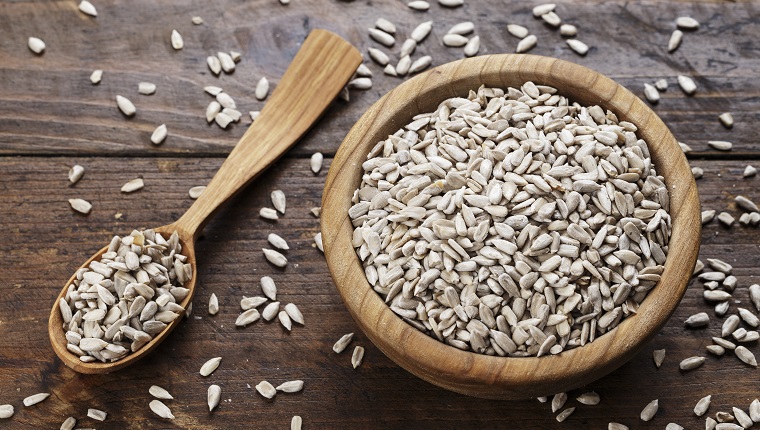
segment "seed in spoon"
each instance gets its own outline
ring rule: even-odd
[[[209,360],[203,364],[200,370],[200,374],[205,377],[210,375],[219,367],[222,357],[216,357]]]

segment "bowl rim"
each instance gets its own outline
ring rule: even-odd
[[[697,189],[687,161],[676,140],[660,118],[638,97],[611,79],[593,70],[565,60],[526,54],[496,54],[458,60],[426,71],[392,89],[366,111],[348,133],[337,152],[329,170],[323,194],[321,225],[325,255],[332,278],[350,314],[370,340],[393,361],[424,380],[453,391],[479,397],[509,399],[536,397],[575,388],[599,378],[619,367],[641,350],[669,319],[686,291],[699,250],[701,227]],[[477,89],[481,85],[505,88],[528,80],[558,88],[558,93],[584,105],[598,104],[638,127],[637,137],[647,140],[653,162],[669,190],[672,227],[668,256],[661,280],[649,293],[636,314],[623,319],[618,326],[584,346],[567,350],[557,355],[537,357],[500,357],[459,350],[427,335],[405,322],[390,309],[368,283],[362,265],[351,244],[352,224],[347,214],[352,193],[360,183],[362,162],[373,145],[404,125],[434,100],[434,106],[449,97],[466,95],[461,88]],[[409,115],[395,113],[410,108],[414,111]]]

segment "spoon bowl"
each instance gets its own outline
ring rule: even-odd
[[[695,182],[687,161],[676,140],[659,117],[635,95],[610,79],[590,69],[562,60],[530,55],[488,55],[445,64],[414,77],[385,95],[362,116],[343,141],[331,165],[324,189],[322,207],[322,234],[325,253],[332,278],[351,315],[368,338],[393,361],[424,380],[449,390],[478,397],[500,399],[521,399],[554,394],[582,386],[611,372],[635,356],[665,324],[677,306],[687,287],[698,254],[701,228],[699,201]],[[597,104],[638,127],[638,135],[647,141],[653,162],[669,189],[672,230],[665,268],[660,281],[642,302],[637,313],[625,319],[615,328],[583,346],[540,357],[503,357],[483,355],[457,349],[428,336],[405,322],[390,309],[368,283],[362,264],[352,245],[353,226],[348,214],[353,195],[362,178],[362,164],[372,147],[410,122],[415,115],[434,111],[443,100],[453,97],[466,97],[469,91],[483,85],[500,88],[519,87],[527,81],[556,88],[559,94],[587,106]]]
[[[184,254],[192,267],[192,278],[182,286],[190,291],[180,304],[185,310],[191,302],[195,289],[197,277],[197,268],[194,244],[206,224],[217,212],[222,205],[234,196],[296,143],[317,120],[349,80],[361,62],[361,54],[350,44],[338,36],[325,30],[314,30],[308,36],[262,110],[260,115],[242,137],[204,191],[182,217],[174,223],[153,229],[157,232],[170,235],[176,231]],[[182,315],[176,318],[139,350],[113,362],[82,362],[79,357],[68,350],[59,303],[76,278],[76,272],[64,286],[53,305],[49,319],[48,330],[53,349],[65,365],[78,372],[90,374],[111,372],[135,363],[158,346],[182,320]],[[107,245],[85,262],[81,267],[86,268],[108,250]]]

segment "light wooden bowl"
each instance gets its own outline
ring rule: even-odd
[[[478,397],[500,399],[521,399],[554,394],[582,386],[611,372],[636,355],[669,319],[686,290],[699,249],[701,226],[697,188],[687,161],[675,139],[661,119],[636,96],[612,80],[590,69],[562,60],[530,55],[490,55],[448,63],[428,71],[400,85],[375,103],[357,122],[343,141],[330,168],[323,195],[322,230],[325,254],[332,277],[351,315],[370,340],[393,361],[424,380],[449,390]],[[434,111],[442,100],[456,96],[466,96],[470,89],[476,89],[482,84],[499,88],[518,87],[527,80],[558,88],[561,95],[585,105],[597,104],[639,127],[638,135],[647,141],[658,173],[663,176],[670,192],[670,213],[672,217],[672,232],[665,269],[660,282],[642,302],[638,314],[624,319],[618,327],[599,337],[592,343],[551,356],[520,358],[489,356],[458,350],[420,332],[393,313],[369,284],[351,242],[353,228],[347,213],[353,193],[360,183],[362,173],[361,164],[372,147],[409,122],[418,113]]]

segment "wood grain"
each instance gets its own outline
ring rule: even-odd
[[[698,252],[700,235],[699,204],[695,181],[681,149],[663,122],[639,99],[613,81],[589,69],[565,61],[533,55],[492,55],[457,61],[435,68],[412,79],[390,92],[369,109],[349,132],[336,155],[326,182],[323,204],[322,228],[326,259],[334,281],[352,316],[368,337],[385,353],[401,366],[431,383],[461,393],[485,398],[522,399],[570,390],[586,384],[612,371],[634,356],[665,324],[685,291]],[[421,113],[433,112],[442,101],[451,97],[466,97],[469,91],[482,85],[501,88],[519,87],[525,80],[558,88],[560,93],[584,105],[599,104],[615,113],[620,120],[634,123],[639,129],[639,136],[648,142],[654,166],[667,166],[660,171],[670,192],[670,210],[673,228],[669,244],[669,254],[659,286],[652,290],[634,317],[627,318],[608,334],[583,347],[540,358],[493,357],[460,350],[437,341],[407,324],[389,308],[367,282],[363,267],[352,246],[353,228],[348,213],[355,190],[359,187],[363,171],[360,166],[372,148]]]
[[[661,428],[673,421],[687,428],[702,428],[704,421],[691,411],[699,397],[714,395],[709,414],[746,406],[758,395],[757,372],[732,357],[710,358],[700,370],[681,374],[676,365],[685,357],[705,354],[704,348],[723,322],[701,298],[702,285],[692,282],[674,316],[646,348],[631,361],[600,380],[568,393],[576,412],[560,426],[546,403],[489,401],[458,395],[428,384],[399,367],[372,345],[352,320],[333,285],[321,254],[311,244],[320,224],[308,211],[319,204],[327,166],[349,129],[369,106],[403,80],[384,76],[373,63],[373,89],[351,92],[351,102],[336,101],[314,129],[282,159],[224,208],[206,228],[195,249],[200,262],[194,312],[154,354],[132,368],[106,375],[78,375],[53,357],[45,325],[52,301],[69,274],[114,235],[176,221],[192,204],[186,190],[208,182],[249,125],[244,121],[225,131],[205,123],[204,110],[211,98],[202,92],[203,85],[221,85],[245,111],[261,109],[264,104],[253,97],[253,86],[264,75],[275,86],[310,28],[327,28],[363,49],[374,45],[365,32],[380,15],[396,23],[400,32],[393,53],[417,23],[433,18],[434,31],[414,55],[432,54],[434,66],[461,58],[461,50],[441,46],[440,39],[452,24],[468,20],[475,22],[484,54],[512,52],[518,41],[505,32],[506,23],[525,24],[540,40],[533,53],[570,60],[602,72],[642,97],[643,83],[667,76],[671,86],[655,109],[676,137],[696,148],[690,162],[707,171],[698,184],[702,207],[728,211],[739,218],[732,198],[739,193],[759,201],[758,178],[741,179],[745,164],[760,166],[755,125],[760,118],[758,34],[760,30],[760,4],[756,1],[557,1],[561,19],[580,27],[579,38],[593,48],[585,58],[570,52],[559,35],[531,16],[532,4],[468,0],[463,8],[443,9],[433,0],[429,13],[411,12],[403,0],[292,2],[287,8],[272,0],[198,0],[98,2],[99,18],[88,18],[76,11],[76,0],[0,2],[0,216],[4,235],[0,249],[0,404],[13,403],[17,413],[0,427],[17,429],[58,428],[67,415],[78,417],[80,427],[127,429],[160,428],[220,429],[286,427],[294,414],[303,416],[305,429],[605,428],[612,419],[634,428]],[[721,258],[732,264],[739,283],[736,306],[748,307],[746,287],[757,281],[759,229],[737,226],[727,230],[714,221],[703,229],[700,258]],[[297,303],[308,323],[286,335],[278,325],[260,323],[243,330],[233,327],[241,297],[260,294],[259,277],[274,276],[282,302]],[[307,382],[303,393],[265,400],[249,388],[265,378],[274,383],[300,378]],[[268,264],[260,253],[270,231],[288,239],[290,264],[284,272]],[[164,385],[177,399],[167,403],[178,418],[172,422],[160,419],[147,409],[151,384]],[[205,56],[230,49],[244,53],[233,75],[211,76],[205,64]],[[355,343],[368,349],[362,367],[352,371],[348,354],[335,355],[330,347],[341,335],[356,331]],[[679,50],[669,55],[665,48],[676,16],[691,15],[702,23],[700,30],[687,33]],[[273,189],[283,189],[288,197],[287,214],[274,224],[257,216]],[[694,97],[684,97],[674,83],[679,72],[695,76],[700,89]],[[213,382],[222,386],[222,404],[212,415],[207,412],[205,389]],[[128,95],[138,108],[136,117],[128,121],[116,110],[114,95]],[[708,329],[684,330],[683,319],[702,310],[712,316]],[[93,201],[93,211],[87,218],[72,212],[65,200],[76,196]],[[197,374],[202,362],[215,355],[224,355],[222,366],[207,380]],[[644,424],[638,417],[641,407],[659,397],[661,408],[654,420]],[[315,178],[305,158],[317,150],[326,154],[325,169]],[[65,173],[76,162],[88,169],[80,184],[69,188]],[[598,391],[603,403],[585,407],[571,399],[588,389]],[[28,36],[43,37],[49,48],[38,58],[25,47]],[[735,149],[730,154],[708,151],[706,140],[733,140]],[[134,194],[120,194],[122,183],[139,176],[145,178],[146,188]],[[170,135],[160,148],[148,142],[151,131],[166,122]],[[21,399],[42,390],[53,395],[35,407],[24,408]],[[171,28],[181,31],[186,48],[178,53],[168,46]],[[204,309],[212,292],[219,296],[222,310],[210,318]],[[154,96],[137,95],[137,82],[155,82],[159,88]],[[718,113],[732,111],[737,125],[726,131],[717,121]],[[651,362],[652,349],[667,348],[665,364],[658,371]],[[103,424],[84,417],[91,406],[110,413]],[[105,69],[103,83],[93,87],[88,76],[95,68]],[[195,27],[189,23],[193,15],[203,16],[205,25]],[[750,343],[749,349],[760,356],[760,346]]]

